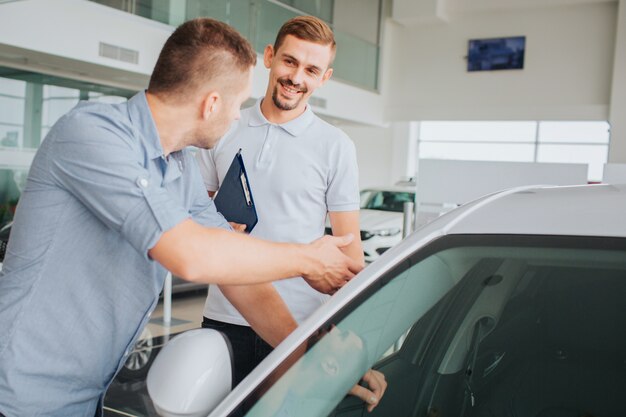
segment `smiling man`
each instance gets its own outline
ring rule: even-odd
[[[214,149],[200,152],[198,157],[207,190],[211,196],[218,190],[236,153],[241,148],[255,202],[259,221],[250,235],[280,242],[306,242],[324,235],[325,221],[328,214],[335,235],[351,234],[356,237],[343,251],[359,264],[363,264],[363,253],[360,240],[358,170],[354,145],[345,133],[316,116],[308,104],[309,97],[331,77],[336,47],[333,32],[323,21],[311,16],[299,16],[288,21],[282,26],[273,45],[268,45],[264,51],[264,65],[270,70],[266,95],[253,106],[243,111],[240,119]],[[239,382],[282,340],[326,300],[327,296],[312,289],[298,276],[274,285],[238,286],[211,286],[205,306],[203,326],[220,330],[228,335],[233,346],[235,375],[234,384]],[[381,389],[374,394],[370,392],[356,393],[369,400],[383,394]],[[382,387],[383,382],[371,386]]]

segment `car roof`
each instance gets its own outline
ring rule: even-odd
[[[521,234],[626,237],[626,222],[623,217],[626,212],[626,184],[618,185],[594,185],[551,187],[526,187],[514,189],[487,196],[463,206],[441,217],[425,227],[443,228],[443,234]]]

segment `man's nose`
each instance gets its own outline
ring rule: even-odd
[[[301,85],[304,79],[304,69],[300,67],[298,67],[293,69],[292,73],[290,75],[290,80],[294,85],[299,86]]]

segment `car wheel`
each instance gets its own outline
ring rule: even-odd
[[[157,350],[151,333],[146,327],[142,333],[139,340],[136,343],[132,351],[128,357],[124,365],[117,376],[117,379],[123,382],[141,380],[145,379],[146,376],[151,364],[156,356]]]

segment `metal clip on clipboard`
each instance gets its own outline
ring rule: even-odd
[[[252,204],[250,193],[248,185],[245,174],[243,171],[240,175],[240,179],[244,192],[247,206],[251,206]]]

